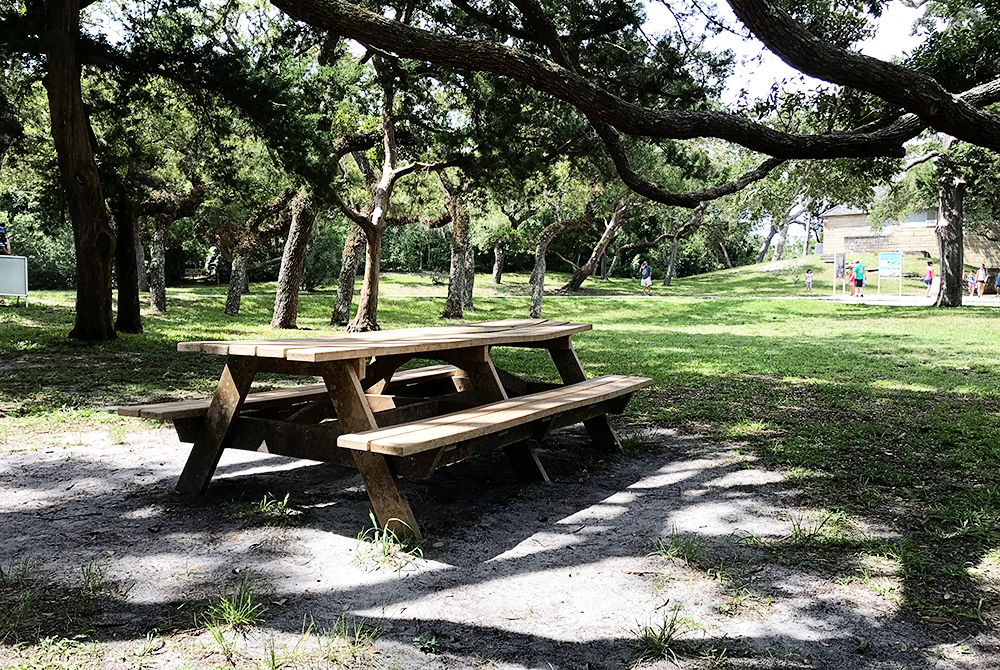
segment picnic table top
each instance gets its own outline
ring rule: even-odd
[[[351,333],[323,337],[265,340],[179,342],[178,351],[226,355],[274,358],[306,362],[320,362],[402,354],[410,354],[459,349],[477,346],[510,345],[542,342],[566,337],[592,329],[591,324],[539,319],[508,319],[457,325]]]

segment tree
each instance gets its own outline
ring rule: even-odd
[[[297,311],[300,283],[301,285],[306,253],[306,248],[315,219],[311,201],[305,193],[298,193],[289,205],[291,221],[286,241],[277,284],[275,304],[270,328],[292,329],[297,328]]]

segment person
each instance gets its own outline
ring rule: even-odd
[[[6,226],[0,223],[0,255],[12,255],[11,245],[6,233]]]
[[[927,267],[923,276],[923,280],[927,288],[926,291],[926,297],[930,296],[934,273],[933,270],[933,264],[932,260],[927,262]]]
[[[976,283],[975,274],[971,273],[966,277],[967,282],[967,286],[970,296],[970,297],[975,295]]]
[[[806,293],[809,295],[813,295],[812,286],[813,276],[813,272],[811,268],[806,270],[805,275],[805,279]]]
[[[854,274],[854,289],[858,297],[864,297],[863,291],[865,276],[865,267],[859,258],[855,260],[853,272]]]
[[[853,265],[847,265],[846,269],[847,283],[850,288],[851,293],[849,294],[853,297],[854,293],[854,289],[855,281],[854,276]]]
[[[640,283],[642,287],[642,295],[647,296],[651,296],[651,286],[652,282],[651,277],[651,267],[645,259],[640,266]]]
[[[995,291],[997,296],[1000,297],[1000,273],[998,273],[996,278]]]
[[[979,297],[982,297],[985,291],[986,282],[988,278],[988,274],[984,263],[981,264],[976,276],[976,284]]]

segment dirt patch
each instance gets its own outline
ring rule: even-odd
[[[428,481],[407,481],[407,492],[427,536],[422,558],[378,563],[356,538],[370,526],[367,496],[357,473],[335,466],[227,451],[206,497],[195,502],[172,492],[188,449],[165,429],[132,434],[113,445],[105,432],[74,433],[44,447],[8,444],[0,469],[1,566],[6,570],[29,559],[35,573],[69,589],[85,566],[99,567],[107,582],[85,627],[96,646],[76,651],[79,666],[179,668],[249,667],[524,668],[624,668],[637,664],[645,640],[649,667],[860,668],[997,668],[1000,662],[995,631],[967,621],[929,620],[902,609],[891,566],[865,566],[865,578],[810,560],[808,551],[786,550],[776,541],[814,522],[779,474],[756,466],[744,456],[659,430],[647,433],[658,443],[640,457],[596,458],[583,431],[557,432],[539,452],[555,483],[529,486],[515,482],[502,457],[484,457],[443,469]],[[243,633],[225,630],[222,646],[196,615],[243,581],[267,611]],[[24,664],[41,646],[0,646],[0,663]],[[871,527],[856,531],[891,536],[891,529]],[[657,635],[673,639],[667,651],[657,647]]]

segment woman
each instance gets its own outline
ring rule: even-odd
[[[982,263],[976,275],[976,285],[979,297],[982,297],[984,293],[986,284],[988,278],[988,274],[984,263]]]

